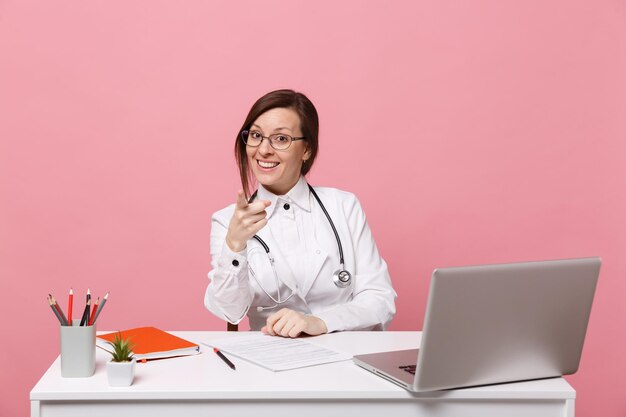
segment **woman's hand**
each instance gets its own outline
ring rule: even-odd
[[[266,200],[259,200],[248,203],[242,190],[239,189],[234,213],[230,221],[226,237],[226,243],[233,252],[239,252],[246,248],[247,242],[250,239],[267,224],[267,221],[265,209],[272,203]]]
[[[284,308],[268,317],[266,324],[261,330],[262,332],[270,335],[294,338],[298,337],[302,332],[312,336],[323,334],[327,333],[327,328],[325,322],[318,317],[305,315],[299,312]]]

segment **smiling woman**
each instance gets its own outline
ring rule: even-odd
[[[353,194],[331,188],[309,186],[305,179],[317,155],[319,123],[316,108],[306,96],[291,90],[278,90],[261,97],[252,107],[236,138],[235,148],[243,189],[238,192],[236,203],[213,214],[211,236],[212,269],[209,273],[210,282],[205,293],[205,305],[212,313],[231,323],[239,323],[247,313],[252,329],[285,337],[297,337],[302,334],[314,335],[343,330],[383,330],[395,315],[395,292],[392,287],[386,264],[379,254],[361,206]],[[251,194],[252,183],[258,183],[258,189]]]

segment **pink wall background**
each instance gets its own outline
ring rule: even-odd
[[[626,411],[625,300],[626,187],[626,3],[622,0],[445,1],[343,2],[66,1],[0,0],[0,289],[3,302],[0,383],[2,416],[27,416],[29,391],[58,354],[58,327],[44,297],[51,291],[65,305],[69,286],[82,295],[88,287],[96,295],[112,292],[98,326],[102,331],[149,324],[172,330],[222,330],[225,326],[203,309],[202,300],[209,265],[208,240],[211,213],[234,200],[238,184],[232,151],[234,135],[253,100],[271,89],[289,87],[304,91],[316,104],[321,116],[321,154],[309,181],[351,190],[360,197],[400,298],[393,330],[421,329],[431,269],[441,266],[600,255],[604,261],[579,373],[567,378],[578,391],[577,416],[623,416]]]

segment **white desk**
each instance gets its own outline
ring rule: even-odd
[[[391,417],[414,416],[540,417],[547,416],[574,417],[575,390],[562,378],[420,394],[411,393],[360,368],[349,361],[275,373],[233,357],[237,371],[230,370],[209,348],[201,346],[203,353],[198,355],[137,364],[135,381],[131,387],[113,388],[108,386],[105,365],[109,355],[97,348],[95,375],[89,378],[62,378],[60,374],[60,359],[56,360],[31,391],[31,417],[166,416],[292,417],[325,416]],[[332,348],[358,354],[389,350],[414,348],[419,346],[420,332],[345,332],[316,337],[315,341]],[[218,338],[237,336],[235,332],[172,332],[182,337],[197,342]]]

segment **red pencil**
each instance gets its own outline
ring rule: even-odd
[[[103,298],[102,302],[98,308],[94,319],[94,323],[95,323],[103,308],[107,301],[109,294],[109,292],[107,292]]]
[[[74,289],[70,288],[68,299],[68,325],[71,326],[72,326],[73,322],[72,321],[73,299],[73,290]]]
[[[100,302],[100,301],[99,297],[95,302],[92,308],[91,314],[88,322],[88,326],[89,326],[93,325],[95,318],[97,309]]]

